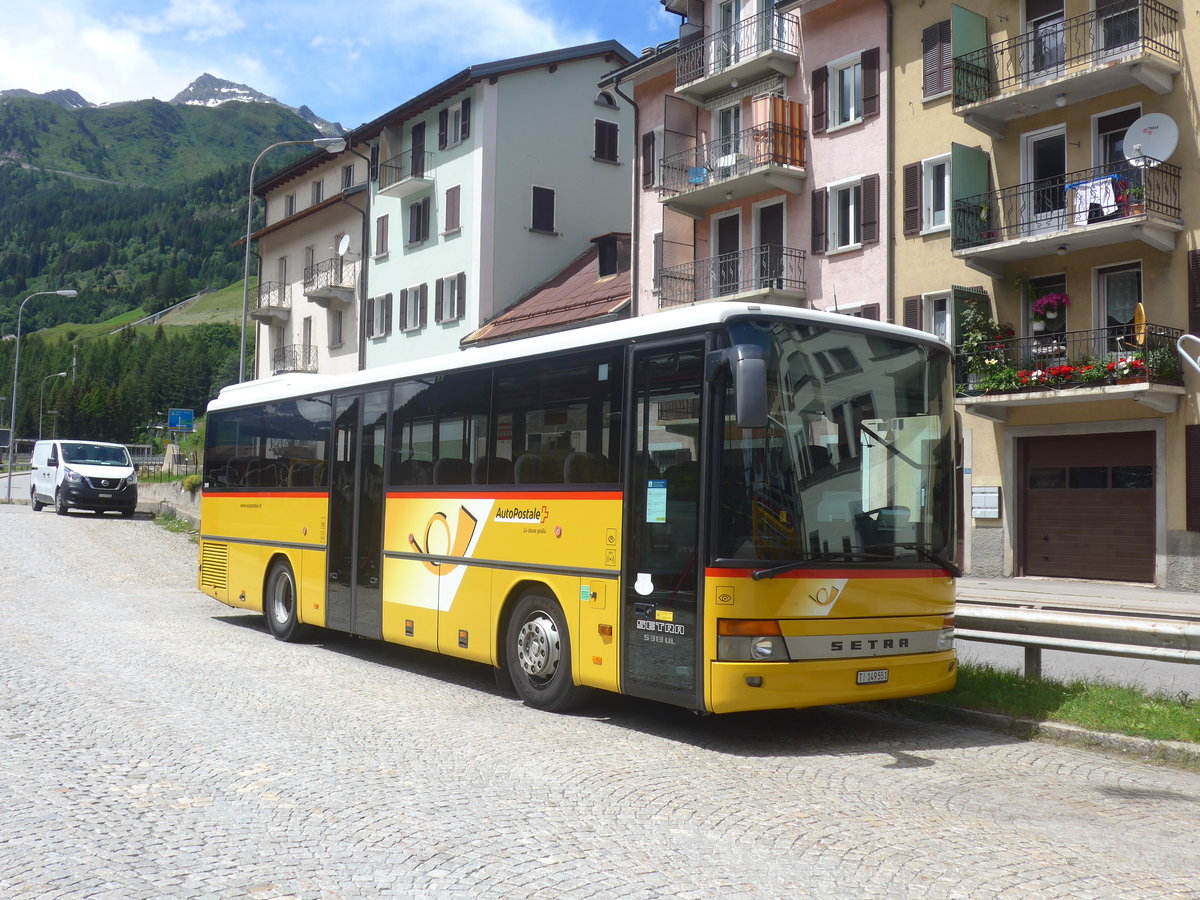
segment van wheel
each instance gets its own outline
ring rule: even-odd
[[[55,492],[55,512],[61,516],[65,516],[68,514],[69,508],[61,490]]]
[[[274,561],[267,576],[263,607],[263,613],[271,633],[277,640],[285,642],[298,642],[309,636],[313,629],[298,622],[298,598],[295,579],[292,568],[285,558]]]
[[[123,509],[121,512],[122,516],[126,518],[132,518],[135,513],[135,509]]]
[[[541,591],[530,591],[519,600],[508,625],[505,646],[508,671],[517,694],[528,706],[549,711],[566,711],[579,705],[590,694],[587,689],[574,684],[572,679],[570,640],[564,616],[557,602]]]
[[[39,501],[35,490],[31,486],[30,497],[32,510],[35,512],[39,512],[44,508],[45,504]]]

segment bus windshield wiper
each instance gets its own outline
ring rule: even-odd
[[[927,545],[913,542],[900,542],[895,545],[899,548],[912,549],[920,556],[927,560],[935,563],[944,568],[956,578],[962,577],[962,570],[953,562],[936,552]]]
[[[754,581],[771,578],[821,562],[836,561],[875,560],[890,558],[883,554],[848,551],[828,551],[815,554],[805,558],[769,568],[755,570],[751,576]]]

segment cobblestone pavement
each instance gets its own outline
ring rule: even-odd
[[[1200,775],[972,729],[894,719],[846,708],[704,718],[663,706],[608,695],[569,716],[539,713],[495,692],[487,668],[342,636],[307,645],[281,645],[266,634],[259,617],[229,610],[194,590],[195,545],[145,519],[35,514],[26,506],[0,504],[0,896],[7,898],[459,898],[874,898],[1200,898]]]

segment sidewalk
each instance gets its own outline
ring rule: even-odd
[[[1166,591],[1148,585],[1108,582],[1032,577],[998,578],[974,578],[965,576],[957,580],[957,600],[966,603],[994,603],[1052,609],[1118,613],[1160,614],[1166,616],[1200,619],[1200,593]]]

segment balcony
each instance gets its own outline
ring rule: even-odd
[[[1067,402],[1088,402],[1131,399],[1161,413],[1175,412],[1184,393],[1181,361],[1175,345],[1182,332],[1176,328],[1147,323],[1141,326],[1131,324],[1095,329],[998,340],[973,353],[964,353],[960,347],[954,361],[959,404],[975,414],[1003,422],[1011,409]]]
[[[776,73],[791,77],[796,74],[799,56],[799,30],[797,21],[793,16],[769,10],[749,17],[731,26],[681,46],[677,55],[676,92],[695,103],[700,104],[737,86]]]
[[[956,57],[953,61],[953,110],[970,124],[995,137],[1003,137],[1008,122],[1054,108],[1060,94],[1072,103],[1136,86],[1145,86],[1161,95],[1169,93],[1181,68],[1179,13],[1156,0],[1127,0],[1090,13],[1051,23],[1023,35]]]
[[[655,280],[661,309],[715,300],[741,300],[754,299],[772,303],[797,304],[807,298],[804,270],[806,255],[803,250],[770,244],[749,248],[658,270]]]
[[[266,282],[260,284],[249,314],[254,319],[268,325],[277,325],[286,323],[290,319],[291,309],[291,285],[287,283],[275,282]]]
[[[432,164],[432,151],[419,151],[415,153],[410,149],[394,157],[379,165],[379,192],[400,198],[419,192],[433,185]]]
[[[317,305],[327,309],[333,306],[350,304],[354,300],[358,261],[348,261],[341,257],[334,257],[305,268],[303,287],[306,297]]]
[[[955,201],[953,208],[952,254],[980,272],[1003,278],[1007,263],[1041,257],[1058,250],[1077,250],[1139,240],[1158,250],[1169,251],[1175,247],[1177,233],[1181,230],[1181,169],[1176,166],[1143,157],[1145,165],[1112,164],[1069,173]]]
[[[692,150],[664,157],[661,162],[660,201],[666,206],[697,219],[703,218],[712,206],[772,190],[783,190],[798,195],[803,188],[807,174],[805,167],[805,132],[794,127],[773,123],[764,123],[698,146]]]
[[[316,373],[318,369],[318,357],[316,345],[298,344],[276,347],[272,352],[272,374],[297,373]]]

